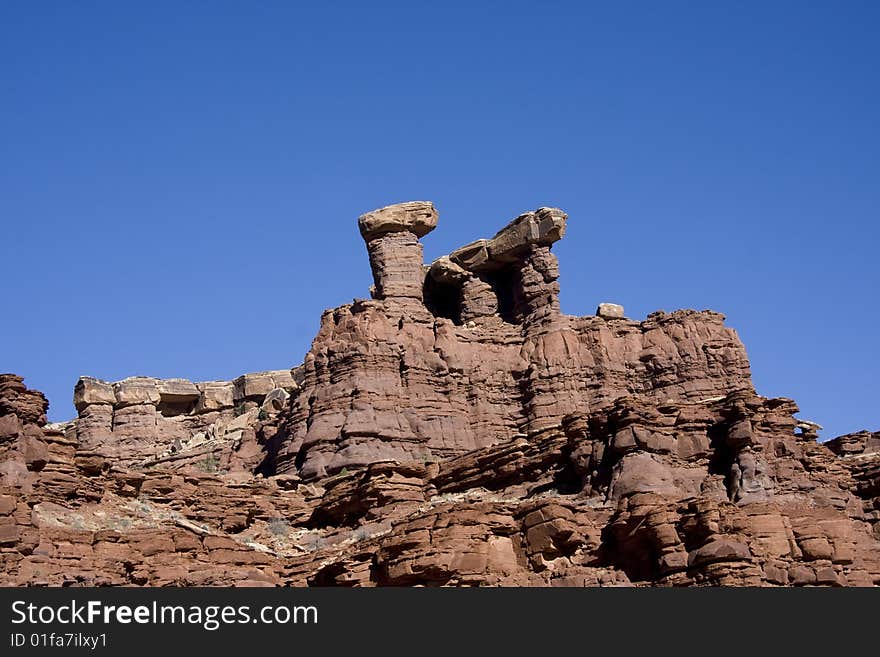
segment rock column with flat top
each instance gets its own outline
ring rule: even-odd
[[[394,298],[409,298],[421,301],[424,280],[423,261],[423,249],[419,239],[434,229],[438,220],[438,214],[431,202],[413,201],[384,207],[361,215],[358,221],[360,232],[366,243],[374,279],[374,297],[379,300]]]

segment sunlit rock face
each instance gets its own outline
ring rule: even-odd
[[[277,470],[311,479],[388,459],[417,460],[445,458],[506,441],[517,435],[560,424],[565,414],[604,407],[621,395],[640,393],[655,399],[696,400],[751,386],[748,359],[736,333],[723,325],[723,316],[710,312],[657,313],[642,322],[625,319],[621,311],[580,318],[562,315],[559,304],[559,267],[551,246],[565,235],[567,215],[559,209],[543,208],[517,216],[490,239],[479,239],[425,266],[419,239],[437,226],[438,214],[431,203],[414,201],[365,213],[359,220],[374,276],[374,298],[327,311],[302,369],[303,386],[295,398],[286,424],[287,440],[278,453]]]
[[[861,431],[818,444],[818,424],[798,418],[792,399],[762,397],[753,388],[745,348],[721,315],[711,311],[657,311],[642,321],[628,319],[621,305],[603,300],[593,316],[564,316],[559,305],[560,275],[553,245],[564,237],[568,216],[560,209],[542,208],[517,216],[492,237],[477,239],[430,263],[423,262],[422,239],[438,226],[439,214],[431,202],[415,201],[368,211],[357,220],[374,276],[368,297],[325,312],[305,361],[224,381],[195,382],[140,376],[114,382],[83,376],[73,390],[78,417],[68,423],[46,424],[46,399],[13,374],[0,375],[0,583],[16,585],[573,586],[866,586],[880,584],[880,432]]]

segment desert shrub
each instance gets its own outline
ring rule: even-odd
[[[213,453],[207,455],[204,459],[196,464],[199,469],[207,473],[215,473],[219,471],[219,462]]]
[[[280,537],[287,536],[291,529],[289,524],[283,518],[274,518],[268,524],[268,528],[271,534],[276,537]]]

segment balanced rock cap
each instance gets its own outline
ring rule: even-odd
[[[449,255],[450,260],[468,271],[479,272],[502,268],[507,264],[514,263],[533,246],[550,246],[564,236],[568,214],[557,208],[539,208],[538,210],[521,214],[509,223],[490,239],[480,239],[461,247]]]
[[[421,238],[437,226],[439,216],[431,201],[411,201],[380,208],[359,216],[358,223],[361,234],[367,242],[388,233],[399,232],[410,232]]]
[[[74,389],[74,397],[73,401],[77,411],[81,411],[91,404],[99,404],[114,405],[116,402],[116,396],[111,384],[95,378],[94,377],[79,377]]]

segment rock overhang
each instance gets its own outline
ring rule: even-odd
[[[431,201],[410,201],[387,206],[365,213],[359,217],[358,224],[361,235],[368,242],[390,233],[401,232],[409,232],[419,237],[425,236],[437,226],[439,215]]]

